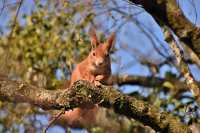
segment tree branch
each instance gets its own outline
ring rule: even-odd
[[[150,88],[161,87],[162,87],[170,91],[174,94],[175,94],[187,91],[189,90],[187,84],[183,81],[181,81],[177,78],[164,78],[151,76],[147,76],[131,75],[112,75],[112,80],[113,84],[120,85],[118,86],[129,85],[136,85]],[[67,82],[62,89],[67,88],[69,82]],[[200,83],[198,82],[197,83],[199,87],[200,85]]]
[[[8,80],[8,79],[4,77],[0,77],[0,100],[5,101],[20,103],[23,102],[30,103],[30,104],[38,106],[44,109],[60,109],[64,108],[64,105],[60,104],[59,97],[65,92],[59,91],[52,91],[40,88],[33,86],[21,81],[16,81]],[[67,93],[66,94],[67,96]]]
[[[183,54],[179,48],[177,43],[172,34],[170,31],[170,29],[166,28],[165,34],[166,38],[166,41],[169,43],[170,47],[174,53],[176,58],[177,63],[177,67],[186,80],[186,85],[187,83],[188,87],[192,93],[192,94],[197,100],[198,105],[200,106],[200,87],[199,87],[197,82],[191,73],[189,69],[188,65],[185,61],[184,56],[183,58]]]
[[[180,81],[177,79],[172,79],[156,77],[149,76],[145,77],[147,76],[144,76],[128,75],[114,75],[116,76],[112,76],[113,82],[114,83],[120,86],[123,85],[138,85],[148,87],[162,87],[166,86],[164,84],[167,82],[172,84],[171,88],[167,88],[170,89],[172,89],[172,91],[176,91],[180,92],[182,91],[186,91],[188,86],[187,86],[185,82],[181,81]],[[200,84],[199,82],[198,84]]]
[[[120,85],[118,86],[129,85],[136,85],[150,88],[159,87],[163,87],[174,93],[174,94],[182,92],[188,91],[188,87],[186,83],[183,81],[181,81],[177,78],[163,78],[151,76],[147,76],[131,75],[112,75],[112,80],[113,84]],[[65,81],[66,83],[62,89],[67,88],[69,81]],[[197,84],[200,86],[200,85],[199,81]],[[166,87],[166,83],[168,84]]]
[[[19,5],[17,9],[16,13],[14,17],[13,24],[11,28],[10,35],[9,33],[8,39],[11,39],[16,25],[17,19],[18,16],[23,2],[23,0],[20,0]]]
[[[179,7],[176,2],[176,0],[128,0],[136,4],[138,4],[142,5],[144,9],[154,17],[160,25],[164,25],[162,24],[169,26],[176,34],[179,38],[181,42],[182,41],[194,51],[198,57],[199,59],[200,57],[200,28],[196,27],[195,25],[188,21]]]
[[[4,101],[17,102],[17,103],[22,102],[26,102],[40,107],[46,109],[63,109],[68,110],[79,106],[85,102],[91,102],[95,104],[101,102],[101,106],[109,108],[112,107],[116,113],[122,114],[130,118],[134,118],[147,125],[148,125],[157,131],[175,133],[187,133],[191,131],[188,128],[175,118],[165,112],[159,113],[159,109],[133,97],[127,96],[114,89],[111,87],[103,86],[99,87],[95,87],[87,82],[85,81],[79,81],[74,84],[71,89],[67,90],[53,90],[55,91],[46,90],[42,88],[38,88],[21,81],[13,81],[6,78],[0,78],[0,99]]]

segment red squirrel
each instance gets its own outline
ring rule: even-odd
[[[71,88],[71,87],[75,81],[80,80],[86,80],[92,83],[96,86],[99,86],[100,84],[107,85],[112,85],[111,73],[111,69],[110,52],[112,47],[113,47],[115,39],[115,35],[114,31],[104,43],[99,42],[99,41],[96,34],[94,30],[91,30],[90,32],[91,44],[92,48],[90,53],[89,54],[83,61],[79,63],[73,71],[71,77],[69,88]],[[87,125],[93,123],[95,123],[96,119],[96,117],[95,116],[98,110],[98,105],[90,104],[85,104],[80,107],[66,112],[65,111],[64,117],[66,120],[68,125],[72,127],[78,127],[81,125]]]

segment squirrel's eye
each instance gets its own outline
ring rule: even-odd
[[[96,55],[94,51],[92,54],[94,57]]]

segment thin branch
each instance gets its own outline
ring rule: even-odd
[[[21,6],[22,6],[23,0],[21,0],[19,3],[19,5],[17,9],[16,14],[14,18],[13,24],[11,30],[10,34],[9,35],[8,39],[12,38],[12,35],[14,31],[15,25],[16,27],[17,18],[19,14]]]
[[[192,7],[193,6],[195,14],[195,17],[194,24],[197,25],[198,14],[197,13],[197,9],[195,5],[194,0],[190,0],[191,2]]]
[[[146,35],[150,41],[153,47],[160,56],[162,56],[162,57],[167,59],[168,58],[165,54],[161,52],[159,48],[157,47],[156,42],[157,41],[162,47],[163,49],[164,47],[165,52],[168,52],[166,48],[163,46],[162,42],[158,39],[156,35],[149,30],[146,26],[141,23],[136,19],[134,17],[135,15],[134,14],[130,14],[130,15],[127,13],[123,11],[116,8],[113,8],[113,11],[115,11],[120,14],[126,17],[127,19],[128,20],[132,22]],[[156,40],[156,41],[154,40],[155,38]]]
[[[0,16],[1,16],[5,7],[6,0],[3,0],[2,3],[2,7],[0,11]]]
[[[146,87],[163,87],[166,82],[170,83],[172,84],[172,88],[168,88],[171,89],[173,91],[186,91],[188,87],[187,86],[183,81],[179,81],[178,79],[170,79],[155,77],[150,76],[148,77],[144,76],[128,75],[117,75],[119,76],[115,75],[117,76],[112,76],[113,82],[114,83],[120,86],[123,85],[138,85]]]
[[[174,53],[175,56],[177,61],[177,67],[178,67],[180,71],[183,75],[186,80],[186,85],[187,83],[188,87],[192,93],[192,94],[196,99],[197,97],[197,102],[199,105],[200,107],[200,90],[199,86],[197,82],[191,73],[189,69],[188,65],[185,61],[183,54],[183,51],[181,51],[175,39],[174,38],[172,31],[168,28],[166,27],[165,33],[166,41],[169,43],[170,47]]]
[[[57,120],[61,117],[61,114],[62,116],[65,112],[65,110],[63,110],[54,117],[53,118],[48,124],[46,128],[45,128],[43,132],[46,133],[50,126]]]
[[[182,46],[183,47],[185,52],[187,53],[185,54],[189,55],[189,58],[190,62],[193,62],[191,63],[196,64],[200,69],[200,60],[197,55],[198,54],[194,53],[194,51],[188,46],[183,42],[180,42]]]

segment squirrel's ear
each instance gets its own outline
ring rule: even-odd
[[[108,46],[107,48],[110,52],[110,50],[113,46],[115,42],[116,38],[116,33],[114,32],[113,31],[107,40],[107,46]]]
[[[94,49],[98,46],[99,42],[95,31],[92,27],[89,32],[90,36],[91,43],[92,47],[92,49]]]

